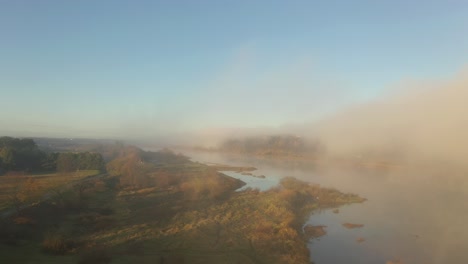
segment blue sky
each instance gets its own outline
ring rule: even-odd
[[[0,134],[27,136],[102,137],[149,137],[166,134],[200,130],[212,127],[271,127],[317,120],[349,105],[373,99],[380,96],[399,83],[411,80],[446,79],[465,67],[468,59],[468,5],[466,1],[204,1],[42,1],[0,0],[0,101],[3,110],[0,114]]]

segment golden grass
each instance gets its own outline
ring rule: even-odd
[[[86,239],[120,252],[126,252],[136,243],[140,245],[137,255],[119,257],[118,263],[129,263],[133,262],[144,263],[164,259],[169,262],[176,256],[187,263],[308,263],[308,252],[305,241],[305,237],[300,228],[305,218],[314,208],[327,207],[331,204],[336,205],[358,200],[356,196],[343,194],[335,190],[322,188],[316,185],[310,185],[291,178],[285,179],[282,186],[265,192],[254,190],[233,193],[228,199],[220,200],[203,188],[215,189],[220,187],[214,176],[183,179],[179,191],[185,195],[175,196],[177,190],[163,192],[148,188],[133,192],[131,196],[120,195],[113,203],[120,208],[116,216],[124,220],[112,228],[91,234]],[[315,197],[320,197],[321,202],[314,200]],[[203,185],[201,179],[205,180],[206,185]]]
[[[35,227],[31,232],[35,234],[27,243],[14,247],[24,249],[22,254],[35,256],[39,262],[49,263],[56,262],[66,263],[72,260],[81,263],[91,263],[95,260],[106,262],[112,259],[113,263],[309,263],[309,253],[306,247],[306,238],[302,232],[302,224],[307,216],[315,209],[359,201],[359,197],[314,185],[310,185],[292,178],[287,178],[281,182],[281,186],[265,192],[249,189],[239,192],[233,191],[243,185],[239,181],[221,174],[204,165],[190,163],[178,165],[159,166],[149,175],[154,181],[154,185],[140,189],[118,186],[119,178],[110,176],[91,181],[91,187],[84,192],[85,208],[71,209],[57,206],[52,202],[25,213],[25,217],[32,219]],[[53,250],[69,254],[64,256],[48,256],[36,248],[47,241]],[[68,182],[61,176],[50,176],[43,176],[45,186],[61,186],[50,183],[45,179],[52,178],[61,179],[63,185]],[[67,197],[73,200],[81,199],[74,189],[70,189]],[[5,252],[0,244],[0,253],[11,258],[20,251]],[[72,238],[77,241],[72,250],[63,238]],[[61,231],[57,234],[47,233],[51,226]],[[51,214],[42,214],[46,209],[57,213],[51,218]],[[32,261],[25,258],[23,262]]]
[[[31,196],[31,198],[39,198],[49,191],[89,176],[97,175],[100,172],[96,170],[85,170],[66,174],[56,173],[38,174],[32,175],[10,176],[0,176],[0,210],[6,209],[8,207],[12,206],[12,195],[18,194]]]

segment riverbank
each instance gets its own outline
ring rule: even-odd
[[[122,186],[119,175],[92,180],[84,190],[67,190],[49,200],[27,209],[3,222],[0,232],[3,238],[0,244],[0,255],[11,262],[84,263],[140,263],[144,262],[161,263],[229,263],[233,262],[252,263],[309,263],[309,252],[306,246],[307,239],[302,230],[303,224],[312,211],[317,209],[330,208],[349,203],[362,202],[362,198],[353,194],[344,194],[339,191],[309,184],[290,177],[283,179],[278,187],[262,192],[251,188],[236,192],[244,183],[218,172],[218,168],[188,161],[179,163],[154,166],[154,170],[147,171],[147,183],[144,187]]]
[[[235,157],[247,157],[270,162],[277,162],[293,164],[300,164],[317,167],[328,168],[356,169],[370,171],[400,171],[408,168],[412,166],[416,166],[419,164],[408,164],[404,162],[400,162],[382,159],[382,158],[354,156],[331,156],[323,154],[299,153],[294,154],[288,153],[243,153],[215,148],[187,147],[179,147],[178,149],[184,152],[194,152],[212,154],[223,155],[232,159],[238,159]]]

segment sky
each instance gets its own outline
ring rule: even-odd
[[[381,97],[402,83],[415,80],[444,80],[466,68],[468,55],[468,1],[375,1],[371,0],[341,1],[105,1],[0,0],[0,135],[21,136],[143,138],[222,128],[270,128],[322,119],[344,108]]]

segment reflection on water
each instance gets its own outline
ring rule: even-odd
[[[183,151],[195,161],[220,163],[231,165],[246,165],[258,168],[254,175],[265,175],[267,179],[260,179],[230,172],[226,174],[245,180],[250,187],[257,187],[263,190],[275,185],[282,176],[293,176],[299,179],[320,184],[326,187],[332,187],[344,192],[354,192],[368,199],[368,202],[341,207],[338,215],[329,210],[318,212],[309,219],[309,223],[316,225],[326,225],[327,235],[317,240],[310,241],[309,246],[315,263],[321,264],[334,263],[385,263],[389,260],[400,259],[405,263],[468,263],[468,230],[466,226],[468,222],[468,184],[464,174],[437,173],[433,171],[377,172],[316,168],[314,165],[292,160],[286,161],[260,159],[253,157],[224,155],[216,153]],[[356,229],[346,229],[341,224],[346,222],[364,224],[364,227]],[[355,240],[361,237],[365,239],[361,244]]]
[[[260,191],[264,191],[269,189],[278,185],[279,181],[280,178],[278,177],[260,178],[246,175],[244,175],[240,173],[229,171],[220,171],[224,174],[237,179],[241,180],[247,184],[240,188],[236,191],[241,191],[247,189],[245,188],[259,189]]]

